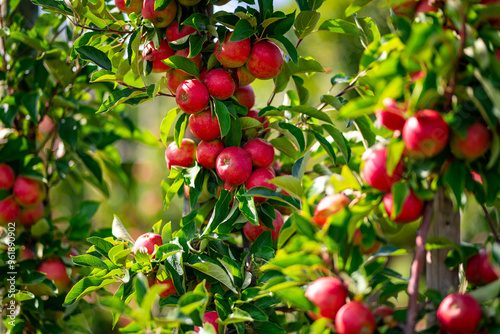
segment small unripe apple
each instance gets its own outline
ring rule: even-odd
[[[142,52],[142,58],[146,61],[152,61],[152,72],[158,73],[167,71],[171,69],[168,65],[164,64],[162,61],[174,55],[174,50],[169,47],[168,43],[164,40],[160,40],[160,45],[158,51],[155,47],[153,41],[146,45]]]
[[[236,86],[230,73],[222,69],[218,68],[209,71],[205,77],[204,82],[211,96],[217,99],[221,100],[225,100],[231,97],[235,91]]]
[[[241,86],[236,89],[234,93],[234,95],[236,99],[241,105],[245,106],[249,111],[255,104],[255,93],[253,88],[250,84],[245,86]]]
[[[179,50],[175,52],[175,55],[184,57],[189,59],[192,60],[196,67],[200,70],[202,67],[203,57],[202,59],[202,54],[200,53],[195,56],[191,58],[188,57],[189,53],[189,47],[185,49]],[[179,74],[184,76],[188,76],[189,74],[182,70],[178,69],[175,70],[179,73]]]
[[[314,215],[312,220],[316,224],[320,226],[320,227],[324,225],[329,217],[340,211],[344,208],[350,203],[350,199],[346,195],[339,193],[327,196],[326,196],[320,201],[316,207]]]
[[[136,253],[139,249],[144,248],[146,249],[148,254],[151,255],[155,250],[155,245],[159,246],[163,245],[162,237],[160,235],[150,232],[149,232],[140,236],[136,241],[132,249],[132,253]]]
[[[46,193],[44,184],[41,181],[27,177],[22,176],[18,176],[14,184],[13,188],[13,192],[16,202],[23,206],[34,206],[41,202],[45,197]]]
[[[130,0],[130,2],[128,6],[126,5],[125,0],[115,0],[115,6],[121,11],[128,14],[132,13],[136,13],[137,14],[141,13],[143,2],[142,0]]]
[[[483,155],[489,148],[491,140],[491,134],[487,127],[483,123],[476,121],[475,123],[468,127],[465,137],[463,137],[457,132],[452,132],[450,142],[451,152],[457,157],[471,161],[476,159]]]
[[[163,281],[162,281],[157,278],[156,277],[155,284],[159,284],[167,286],[165,287],[167,288],[158,295],[163,299],[164,299],[172,295],[178,294],[173,283],[172,279],[169,278]]]
[[[155,0],[144,0],[142,10],[142,15],[144,19],[148,19],[158,28],[164,28],[168,26],[175,19],[177,12],[177,4],[175,0],[172,0],[165,10],[161,11],[154,11]]]
[[[212,117],[212,113],[210,109],[207,109],[199,113],[194,114],[189,117],[188,125],[191,131],[195,137],[203,141],[210,141],[220,137],[221,133],[220,127],[217,116]]]
[[[452,293],[443,299],[437,310],[437,318],[442,330],[452,334],[470,334],[474,333],[478,326],[481,319],[481,309],[480,305],[473,297],[468,294]]]
[[[218,331],[219,324],[217,323],[217,319],[219,319],[218,313],[216,311],[212,311],[210,312],[206,312],[203,317],[203,324],[210,323],[215,329],[216,334],[219,334],[219,329]],[[199,326],[194,326],[194,332],[198,333],[200,332],[202,328],[198,327]]]
[[[225,147],[223,141],[219,139],[215,139],[211,141],[201,141],[198,145],[196,152],[196,158],[198,163],[202,166],[208,169],[216,169],[216,160],[218,156],[222,151]]]
[[[231,32],[226,34],[224,42],[217,41],[215,45],[214,54],[218,61],[224,66],[228,68],[235,68],[243,66],[247,61],[250,55],[250,52],[252,47],[249,39],[247,38],[237,42],[229,41],[231,37],[232,33]]]
[[[418,219],[422,215],[423,207],[423,201],[418,198],[414,193],[412,189],[404,201],[402,206],[401,211],[393,220],[392,217],[392,213],[394,204],[393,197],[392,193],[388,193],[384,196],[383,201],[384,207],[387,213],[392,220],[397,223],[405,223],[414,221]]]
[[[274,148],[272,144],[264,140],[259,138],[255,138],[245,143],[243,147],[251,156],[252,162],[253,167],[260,168],[267,168],[271,166],[274,160],[275,155]]]
[[[266,40],[261,40],[253,45],[251,51],[250,56],[246,65],[249,73],[257,78],[264,80],[274,78],[281,72],[284,62],[281,50],[273,42]]]
[[[343,284],[339,279],[332,277],[322,277],[317,279],[306,288],[305,297],[318,307],[320,316],[329,319],[334,320],[339,310],[346,302],[347,294],[347,290]]]
[[[181,148],[177,147],[177,145],[175,141],[170,144],[167,148],[165,153],[165,157],[168,169],[171,169],[172,166],[176,166],[188,168],[193,166],[195,161],[197,148],[195,143],[191,139],[183,138],[181,142]]]
[[[168,42],[174,42],[184,37],[192,34],[196,32],[197,31],[194,27],[187,25],[182,25],[182,27],[179,31],[179,25],[177,20],[175,20],[167,27],[166,32],[166,38]]]
[[[405,166],[404,162],[401,160],[395,168],[392,175],[388,176],[387,165],[387,148],[382,148],[371,152],[365,161],[364,167],[361,174],[367,184],[376,189],[383,191],[390,191],[393,184],[401,179]]]
[[[443,150],[447,146],[449,135],[449,127],[440,114],[433,110],[426,109],[417,112],[405,122],[402,132],[403,139],[408,155],[415,158],[433,157]]]
[[[9,165],[2,163],[0,163],[0,190],[8,190],[12,188],[14,184],[15,180],[15,174],[13,170]]]
[[[245,184],[245,186],[248,190],[252,188],[260,186],[261,187],[266,187],[272,190],[276,191],[277,186],[267,181],[274,178],[274,174],[266,168],[258,168],[252,172]],[[263,202],[268,199],[264,197],[255,196],[254,199],[255,202]]]
[[[216,172],[223,181],[233,186],[239,185],[245,183],[252,171],[252,159],[249,153],[245,150],[239,147],[226,147],[219,155],[216,160]]]
[[[180,109],[185,112],[189,114],[195,114],[200,112],[204,110],[208,107],[210,98],[208,90],[204,84],[200,80],[196,79],[191,79],[183,81],[177,88],[176,93],[176,102]]]
[[[47,279],[52,280],[56,286],[60,291],[65,291],[68,287],[71,281],[69,276],[66,270],[66,267],[62,261],[58,258],[54,258],[41,263],[37,270],[38,271],[47,275]]]
[[[375,110],[375,114],[380,124],[389,129],[394,131],[402,129],[404,125],[405,121],[404,114],[405,110],[399,107],[394,99],[390,98],[387,98],[383,100],[384,108]]]
[[[167,87],[172,94],[175,94],[178,86],[184,81],[193,78],[190,76],[184,76],[180,74],[176,71],[174,70],[170,70],[166,76],[167,82]]]
[[[340,308],[335,318],[335,327],[338,334],[371,334],[375,331],[376,325],[375,318],[370,309],[366,304],[358,301],[351,301]]]
[[[19,217],[19,221],[22,225],[26,226],[30,226],[34,224],[40,220],[43,216],[44,212],[44,206],[42,202],[39,203],[39,204],[32,207],[28,207],[24,208],[21,209]]]
[[[259,235],[265,231],[271,231],[271,237],[273,242],[276,242],[278,240],[280,231],[284,223],[283,217],[279,211],[275,209],[276,219],[272,220],[274,231],[267,227],[260,220],[258,227],[248,222],[243,226],[243,231],[246,237],[252,242],[256,240]]]
[[[20,212],[20,209],[18,205],[12,196],[4,199],[0,201],[0,224],[4,225],[8,223],[16,222],[18,220]]]

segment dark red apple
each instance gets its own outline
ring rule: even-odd
[[[491,133],[485,125],[479,121],[476,121],[475,123],[468,127],[465,137],[463,137],[457,132],[452,132],[450,142],[451,151],[456,157],[472,161],[483,155],[489,148],[491,140]]]
[[[259,226],[256,226],[248,222],[243,226],[243,231],[246,237],[253,243],[261,233],[265,231],[271,231],[271,237],[273,242],[278,241],[280,231],[284,223],[283,217],[279,211],[275,209],[276,219],[272,220],[274,231],[269,228],[259,221]]]
[[[236,89],[234,93],[234,95],[238,102],[239,103],[244,106],[249,110],[255,105],[255,93],[253,88],[250,84],[245,86],[241,86]],[[258,110],[257,113],[258,115]]]
[[[248,140],[243,147],[250,155],[252,159],[252,163],[253,167],[260,168],[267,168],[271,166],[274,160],[275,155],[274,148],[272,144],[264,140],[259,138]]]
[[[60,292],[61,291],[65,291],[69,286],[71,281],[69,276],[66,270],[66,267],[62,261],[57,258],[47,260],[41,263],[37,270],[38,271],[47,275],[47,279],[52,280]]]
[[[0,224],[4,225],[8,223],[15,222],[19,219],[20,209],[18,205],[12,196],[4,199],[0,201]]]
[[[21,261],[35,258],[35,253],[29,248],[23,245],[19,250],[18,260]]]
[[[315,212],[313,218],[313,222],[321,227],[324,225],[329,217],[340,211],[344,208],[350,203],[350,199],[345,195],[341,193],[332,195],[326,196],[320,201],[316,207]]]
[[[393,220],[392,217],[392,212],[394,203],[392,193],[388,193],[384,196],[383,201],[384,207],[387,213],[392,220],[397,223],[406,223],[414,221],[419,218],[422,214],[423,208],[423,201],[418,198],[414,193],[412,189],[409,194],[404,201],[402,206],[401,211]]]
[[[340,308],[335,318],[335,327],[338,334],[370,334],[374,333],[376,326],[375,318],[370,309],[366,304],[358,301],[351,301]]]
[[[175,20],[167,27],[166,32],[166,40],[169,42],[174,42],[184,37],[192,34],[196,32],[198,31],[193,27],[188,25],[182,25],[182,26],[181,30],[180,28],[177,20]]]
[[[32,207],[25,207],[21,209],[19,217],[19,221],[22,225],[26,226],[30,226],[34,224],[40,220],[43,216],[44,212],[44,206],[42,202],[39,203],[39,204]]]
[[[180,109],[185,112],[189,114],[195,114],[200,112],[204,110],[208,107],[210,98],[208,90],[204,84],[200,80],[196,79],[191,79],[183,81],[177,88],[176,93],[176,102]]]
[[[473,334],[477,328],[481,319],[481,309],[480,305],[473,297],[468,294],[452,293],[443,299],[437,311],[437,318],[442,330],[443,330],[451,334]]]
[[[401,160],[395,168],[392,175],[388,176],[387,165],[387,148],[382,148],[371,152],[368,156],[365,161],[364,167],[361,174],[367,184],[376,189],[383,191],[390,191],[393,184],[401,179],[405,166],[404,162]]]
[[[22,176],[18,176],[14,184],[13,188],[13,192],[15,199],[17,203],[23,206],[34,206],[41,202],[46,197],[45,185],[41,181],[31,178]]]
[[[9,165],[2,163],[0,163],[0,190],[8,190],[12,188],[14,184],[15,180],[15,174],[13,170]]]
[[[468,282],[475,285],[488,284],[496,280],[500,277],[495,273],[492,264],[490,260],[489,254],[485,249],[481,249],[479,253],[471,257],[467,260],[466,267],[465,275]]]
[[[253,45],[251,51],[250,56],[246,65],[249,73],[257,78],[264,80],[274,78],[281,72],[284,62],[281,50],[273,42],[266,40],[261,40]]]
[[[239,185],[245,183],[252,171],[252,159],[249,153],[245,150],[239,147],[226,147],[219,155],[216,160],[216,169],[217,173],[222,180],[233,186]]]
[[[217,99],[221,100],[225,100],[231,97],[235,91],[236,87],[234,82],[230,73],[222,69],[218,68],[209,71],[205,77],[204,82],[211,96]]]
[[[172,0],[165,10],[159,11],[154,11],[155,0],[144,0],[142,10],[142,14],[143,18],[149,20],[158,28],[164,28],[168,26],[175,19],[177,12],[177,4],[175,0]]]
[[[171,69],[170,67],[162,62],[162,60],[165,60],[174,55],[174,50],[169,47],[168,43],[164,40],[160,40],[160,46],[158,50],[155,47],[153,41],[146,45],[142,52],[142,58],[146,61],[152,61],[152,71],[157,73],[161,72],[165,72]]]
[[[433,4],[430,0],[423,0],[417,6],[415,14],[423,13],[438,12],[438,10]]]
[[[206,110],[196,114],[191,115],[189,118],[188,125],[191,131],[195,137],[203,141],[210,141],[214,139],[219,138],[221,134],[220,128],[217,116],[212,117],[212,113],[210,109],[206,109]]]
[[[445,148],[448,142],[449,134],[449,127],[440,114],[433,110],[428,109],[419,111],[416,113],[406,121],[402,131],[403,140],[407,151],[407,154],[413,158],[422,158],[435,156]]]
[[[247,61],[250,55],[250,52],[252,47],[249,39],[247,38],[240,41],[234,42],[228,40],[231,38],[232,33],[227,33],[225,37],[224,42],[217,41],[215,45],[214,54],[218,61],[224,66],[228,68],[235,68],[243,66]]]
[[[168,170],[173,166],[185,167],[187,168],[193,166],[195,161],[197,148],[195,143],[191,139],[183,138],[181,144],[181,148],[177,147],[176,142],[172,142],[167,148],[165,154],[166,161]]]
[[[384,108],[378,109],[374,112],[380,124],[389,129],[394,131],[396,130],[400,130],[403,128],[405,121],[404,113],[405,111],[404,109],[399,107],[394,99],[390,98],[387,98],[383,100]]]
[[[222,151],[225,147],[223,141],[219,139],[215,139],[207,142],[201,141],[198,145],[196,152],[196,158],[198,163],[202,166],[208,169],[216,169],[216,160],[218,156]]]
[[[320,317],[322,317],[334,320],[339,310],[346,302],[347,294],[347,290],[343,284],[339,279],[332,277],[322,277],[317,279],[306,288],[305,297],[318,307]]]
[[[136,241],[132,249],[132,253],[136,253],[139,249],[144,248],[146,249],[148,254],[151,255],[155,250],[155,245],[159,246],[163,245],[162,237],[160,235],[150,232],[149,232],[140,236]]]
[[[277,186],[267,181],[274,178],[274,174],[266,168],[258,168],[252,172],[249,177],[245,184],[245,186],[248,190],[252,188],[260,186],[261,187],[266,187],[272,190],[276,191]],[[254,202],[263,202],[267,200],[267,198],[256,196],[254,198]]]

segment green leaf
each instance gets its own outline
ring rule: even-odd
[[[80,157],[84,164],[95,177],[99,183],[103,183],[102,174],[102,169],[100,165],[91,155],[87,153],[82,150],[77,150],[77,153],[79,157]]]
[[[240,19],[236,24],[233,32],[229,41],[234,42],[240,41],[250,37],[253,36],[256,32],[253,28],[249,21],[248,21],[244,19]]]
[[[347,17],[348,17],[358,12],[364,7],[373,1],[374,0],[354,0],[350,6],[346,9],[344,16]]]
[[[463,205],[462,198],[462,194],[464,190],[465,186],[465,180],[467,171],[465,166],[463,162],[455,160],[448,167],[444,175],[443,179],[445,184],[449,186],[452,190],[455,196],[458,205],[461,206]]]
[[[308,11],[301,11],[297,16],[295,20],[294,26],[294,30],[295,34],[299,39],[299,40],[304,38],[312,32],[318,22],[321,14],[315,11],[311,11],[307,10]]]
[[[127,241],[134,243],[134,240],[130,235],[119,218],[117,217],[119,216],[114,215],[114,218],[112,224],[112,233],[117,239]]]
[[[407,183],[406,183],[397,182],[392,185],[391,191],[393,196],[393,208],[390,219],[395,219],[401,212],[401,210],[403,206],[403,204],[407,197],[410,193],[410,189]]]
[[[184,25],[192,26],[193,27],[199,31],[203,31],[206,30],[210,23],[210,20],[208,16],[200,13],[194,13],[181,23]]]
[[[88,254],[84,254],[84,255],[75,256],[71,256],[71,257],[73,261],[76,265],[84,266],[88,266],[100,268],[107,269],[107,266],[98,258],[92,255]]]
[[[297,178],[301,183],[303,178],[307,164],[309,160],[311,153],[310,151],[307,151],[304,156],[297,160],[294,164],[292,170],[292,175],[296,178]]]
[[[107,98],[105,102],[103,102],[97,113],[106,112],[115,107],[129,100],[133,99],[139,102],[135,104],[137,104],[149,99],[149,97],[143,92],[138,90],[134,90],[129,88],[126,88],[122,90],[116,90]]]
[[[62,140],[71,146],[72,149],[75,150],[78,139],[78,135],[80,130],[80,124],[72,117],[67,117],[69,118],[58,119],[59,131],[59,135]]]
[[[346,139],[340,130],[339,130],[332,125],[328,124],[323,124],[322,126],[330,135],[333,139],[343,156],[347,164],[349,162],[351,155],[351,150]]]
[[[102,51],[92,46],[88,45],[84,45],[76,49],[76,51],[80,56],[84,60],[90,61],[103,68],[109,71],[112,71],[112,66],[111,62],[106,54]]]
[[[32,121],[36,124],[38,124],[39,112],[39,102],[41,95],[42,94],[38,91],[36,92],[28,93],[23,95],[21,99],[22,104],[24,105],[28,112],[30,116]]]
[[[317,30],[324,31],[328,31],[336,33],[356,35],[357,36],[362,36],[362,33],[359,28],[355,24],[350,22],[343,19],[331,19],[329,20],[325,20],[320,26]]]
[[[302,152],[305,148],[305,143],[304,134],[302,130],[292,124],[288,123],[280,122],[279,127],[288,131],[289,131],[296,140],[299,146],[300,152]]]
[[[154,11],[160,12],[161,11],[165,10],[169,4],[170,4],[172,0],[154,0]]]
[[[290,74],[294,75],[297,74],[314,73],[319,72],[324,72],[324,70],[321,64],[313,58],[311,57],[299,57],[298,64],[299,65],[297,65],[293,63],[288,63],[290,72]]]
[[[175,69],[178,69],[183,71],[193,76],[198,77],[199,77],[199,70],[198,68],[191,59],[184,57],[185,56],[174,55],[165,60],[162,60],[162,62],[171,67]]]
[[[295,47],[295,45],[291,43],[289,39],[282,35],[271,35],[273,36],[269,36],[269,39],[279,45],[279,44],[283,45],[283,46],[291,60],[296,64],[298,64],[298,60],[299,58],[297,50]]]
[[[332,160],[334,165],[336,165],[336,157],[335,152],[332,146],[327,139],[320,134],[315,131],[313,131],[313,134],[320,144],[324,149],[328,155],[329,155]]]
[[[360,132],[365,141],[366,141],[367,147],[371,147],[375,142],[376,138],[373,123],[369,117],[365,115],[358,118],[354,120],[354,123]]]
[[[284,196],[281,194],[266,187],[254,187],[247,191],[244,195],[245,196],[253,196],[264,197],[270,199],[276,200],[276,201],[284,203],[288,205],[294,206],[295,208],[300,209],[300,203],[294,200],[289,197]]]
[[[294,107],[290,109],[291,111],[301,113],[320,120],[328,123],[333,124],[329,116],[325,113],[316,109],[316,108],[306,105],[302,105],[300,106]]]
[[[269,181],[270,182],[276,185],[282,189],[286,191],[291,195],[294,196],[300,200],[303,197],[304,193],[300,180],[292,176],[288,175],[284,175],[282,176],[278,176]]]
[[[175,142],[178,148],[182,147],[181,146],[182,140],[184,137],[185,132],[187,127],[189,116],[189,114],[185,113],[180,113],[178,116],[175,126],[174,131],[174,136]]]
[[[69,306],[73,304],[85,296],[90,294],[94,291],[98,290],[108,285],[116,282],[116,279],[104,279],[96,277],[86,277],[77,282],[66,296],[63,306]]]
[[[294,159],[295,159],[298,153],[297,149],[295,147],[291,141],[288,138],[284,137],[280,137],[272,139],[271,138],[270,142],[273,146],[281,152],[290,157]]]
[[[230,129],[231,125],[231,121],[228,109],[225,104],[221,101],[214,99],[214,111],[217,116],[219,123],[219,124],[221,131],[221,137],[223,137],[227,135]]]
[[[207,39],[206,35],[205,35],[194,34],[189,36],[189,53],[188,58],[193,58],[199,54],[202,51],[204,43],[208,40]]]
[[[160,126],[160,135],[162,142],[165,146],[169,146],[167,145],[168,139],[168,135],[173,124],[180,110],[178,107],[170,110],[167,114],[163,119]]]
[[[235,293],[238,293],[229,276],[225,270],[206,255],[192,255],[188,260],[186,265],[203,273],[214,278],[224,285],[228,288]]]
[[[96,250],[104,257],[108,258],[108,253],[114,246],[112,243],[99,237],[90,237],[86,239],[89,243],[93,244]]]
[[[239,202],[239,209],[242,214],[247,218],[250,223],[256,226],[260,225],[259,224],[257,211],[253,197],[242,196],[243,192],[241,189],[239,192],[238,190],[237,198]]]

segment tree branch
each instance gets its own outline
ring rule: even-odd
[[[500,238],[498,233],[496,229],[495,228],[493,221],[489,213],[484,205],[482,204],[481,206],[485,215],[487,221],[494,236],[496,242],[500,244]]]

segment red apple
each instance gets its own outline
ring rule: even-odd
[[[44,212],[44,206],[42,202],[41,201],[38,205],[31,207],[22,208],[20,213],[19,220],[20,223],[25,226],[30,226],[34,224],[40,220],[43,216]]]
[[[184,81],[193,78],[190,76],[184,76],[180,74],[176,71],[174,70],[170,70],[166,76],[167,80],[167,87],[172,94],[175,94],[178,86]]]
[[[437,318],[442,330],[452,334],[470,334],[474,333],[478,326],[481,319],[481,309],[480,305],[473,297],[468,294],[453,293],[444,298],[439,307],[437,313]]]
[[[176,93],[176,101],[180,109],[185,112],[189,114],[195,114],[200,112],[204,110],[208,107],[210,98],[208,90],[204,84],[200,80],[196,79],[191,79],[183,81],[177,88]]]
[[[189,59],[192,60],[195,65],[198,69],[201,69],[203,60],[202,55],[201,53],[191,58],[188,57],[189,53],[189,47],[185,49],[179,50],[175,52],[175,55],[181,56]],[[178,69],[175,70],[179,73],[179,74],[184,76],[188,76],[189,74],[182,70]]]
[[[157,278],[156,277],[155,284],[159,284],[167,286],[166,287],[166,289],[158,295],[163,299],[169,297],[169,296],[177,294],[177,292],[173,283],[172,279],[170,279],[170,278],[163,281],[162,281]]]
[[[252,46],[250,56],[246,65],[249,73],[257,78],[264,80],[274,78],[281,72],[284,62],[281,50],[273,42],[266,40],[261,40]]]
[[[412,0],[400,4],[394,5],[392,9],[393,9],[394,13],[399,16],[405,16],[409,18],[413,17],[415,13],[415,9],[417,5],[417,1]]]
[[[184,37],[192,34],[198,31],[194,27],[187,25],[182,25],[182,28],[180,28],[177,20],[175,20],[167,27],[166,32],[166,38],[168,42],[174,42]]]
[[[163,245],[162,237],[160,235],[150,232],[149,232],[140,236],[136,241],[132,249],[132,253],[136,253],[139,249],[144,248],[146,249],[148,254],[150,255],[154,253],[155,249],[155,245],[159,246]]]
[[[28,177],[18,176],[14,184],[13,191],[15,199],[17,203],[23,206],[34,206],[41,202],[45,197],[46,193],[44,184],[40,181]]]
[[[394,99],[390,98],[386,98],[383,102],[385,108],[381,109],[377,109],[375,112],[377,119],[380,124],[393,131],[402,129],[404,125],[405,121],[404,114],[405,110],[399,107]]]
[[[274,177],[273,173],[266,168],[258,168],[252,172],[245,184],[245,186],[248,190],[254,187],[258,187],[259,186],[268,188],[272,190],[276,191],[277,186],[267,181],[273,179]],[[267,200],[267,198],[255,196],[254,199],[255,202],[263,202]]]
[[[269,125],[269,121],[267,117],[265,116],[258,117],[259,112],[258,110],[252,109],[247,113],[246,117],[251,117],[257,120],[263,124],[263,129],[269,128],[268,127]]]
[[[250,155],[252,159],[252,166],[259,168],[266,168],[270,167],[274,160],[275,154],[273,145],[260,138],[256,138],[247,142],[243,147]]]
[[[337,194],[326,196],[320,201],[316,207],[313,219],[312,219],[314,223],[320,226],[320,227],[324,225],[329,217],[340,211],[344,208],[350,203],[350,199],[345,195],[341,193],[337,193]]]
[[[165,154],[166,161],[168,170],[173,166],[185,167],[187,168],[193,166],[195,161],[196,155],[196,151],[197,147],[193,140],[185,138],[181,140],[181,148],[177,147],[177,145],[175,141],[170,144],[167,148]]]
[[[235,91],[236,86],[230,73],[222,69],[218,68],[209,71],[205,77],[204,82],[207,87],[210,94],[215,98],[221,100],[225,100],[231,97]]]
[[[404,162],[401,160],[395,168],[392,175],[388,176],[387,165],[387,148],[382,148],[371,152],[368,156],[365,161],[364,167],[361,174],[367,184],[376,189],[383,191],[390,191],[393,184],[401,179],[405,166]]]
[[[255,76],[251,75],[246,67],[247,66],[241,66],[236,69],[236,80],[239,86],[246,86],[250,84],[256,79]]]
[[[383,201],[384,207],[387,213],[392,220],[397,223],[405,223],[414,221],[419,218],[422,214],[423,206],[423,201],[418,198],[414,193],[412,189],[409,194],[404,201],[402,206],[401,211],[398,216],[392,219],[392,212],[394,203],[392,193],[388,193],[384,196]]]
[[[419,111],[413,116],[406,121],[402,131],[403,139],[408,154],[412,157],[416,158],[431,157],[436,155],[446,147],[449,136],[449,127],[440,114],[433,110],[426,109]]]
[[[37,270],[38,271],[47,275],[47,279],[52,280],[55,284],[58,290],[62,291],[66,290],[69,285],[71,281],[69,276],[66,270],[66,267],[62,261],[58,258],[54,258],[41,263]]]
[[[132,13],[136,13],[137,14],[141,13],[143,2],[142,0],[130,0],[130,2],[128,6],[126,5],[125,0],[115,0],[115,6],[121,11],[128,14]]]
[[[253,243],[261,233],[265,231],[271,231],[271,237],[273,242],[278,241],[280,231],[284,223],[283,217],[280,212],[275,209],[276,219],[272,220],[274,231],[269,228],[259,221],[259,226],[256,226],[248,222],[243,226],[243,231],[246,237]]]
[[[376,253],[381,247],[382,245],[379,241],[375,240],[374,240],[372,244],[368,247],[363,244],[363,235],[360,230],[361,229],[357,228],[354,233],[353,238],[353,245],[355,246],[359,246],[360,252],[363,254],[368,255]]]
[[[415,14],[423,13],[438,12],[438,9],[432,5],[434,4],[429,0],[423,0],[417,6]]]
[[[317,279],[306,288],[305,297],[318,307],[321,316],[329,319],[334,320],[339,309],[346,303],[347,291],[344,285],[339,279],[332,277],[322,277]]]
[[[203,320],[203,324],[210,323],[215,329],[216,334],[220,333],[218,329],[219,325],[217,322],[217,319],[219,319],[218,313],[216,311],[212,311],[210,312],[206,312],[204,315]],[[202,328],[198,327],[199,326],[194,326],[194,331],[195,333],[199,333]]]
[[[236,99],[241,105],[245,106],[249,111],[255,104],[255,95],[253,87],[251,85],[247,85],[245,86],[241,86],[236,89],[234,93],[234,95]]]
[[[234,42],[228,40],[231,38],[232,33],[227,33],[225,37],[224,42],[216,41],[214,52],[215,56],[220,63],[224,66],[228,68],[235,68],[243,66],[247,61],[250,55],[250,52],[252,47],[249,39],[247,38],[240,41]]]
[[[12,196],[11,197],[4,198],[6,199],[0,201],[0,224],[4,225],[8,223],[15,222],[18,220],[20,209],[18,205]]]
[[[152,72],[165,72],[171,69],[168,65],[164,64],[162,61],[174,55],[174,50],[170,48],[168,44],[165,40],[160,40],[160,46],[158,50],[155,47],[153,41],[146,45],[142,52],[142,58],[146,61],[152,61]]]
[[[201,141],[198,145],[196,152],[196,158],[198,163],[202,166],[208,169],[216,169],[216,161],[217,157],[222,151],[225,147],[223,141],[219,139],[215,139],[211,141]]]
[[[491,133],[485,125],[479,121],[476,121],[475,123],[468,127],[465,137],[463,137],[457,132],[452,132],[450,142],[451,152],[457,157],[471,161],[476,159],[483,155],[489,148],[491,140]]]
[[[35,258],[35,253],[29,248],[23,245],[20,249],[19,251],[18,260],[21,261]]]
[[[212,117],[212,113],[210,109],[206,109],[206,110],[196,114],[190,115],[188,123],[189,128],[195,137],[203,141],[210,141],[214,139],[219,138],[221,134],[220,128],[217,116]]]
[[[245,150],[239,147],[227,147],[220,153],[216,160],[216,172],[223,181],[233,186],[239,185],[245,183],[252,171],[252,159],[249,153]]]
[[[2,163],[0,163],[0,190],[7,190],[11,189],[14,184],[15,180],[15,174],[13,170],[9,165]]]
[[[492,264],[490,260],[489,254],[485,249],[481,249],[479,253],[471,257],[467,260],[466,267],[465,275],[468,282],[475,285],[488,284],[496,280],[500,277],[495,273]]]
[[[175,0],[172,0],[165,10],[161,11],[155,11],[154,8],[155,0],[144,0],[142,10],[142,14],[143,18],[149,20],[158,28],[164,28],[168,26],[175,19],[177,12],[177,4]]]
[[[372,313],[375,317],[380,317],[385,325],[387,325],[390,329],[397,327],[398,323],[396,319],[394,319],[393,312],[394,314],[394,309],[390,307],[385,305],[381,305],[374,309]]]
[[[357,301],[351,301],[340,308],[335,318],[335,327],[338,334],[371,334],[375,331],[376,325],[375,317],[368,306],[361,302]]]

